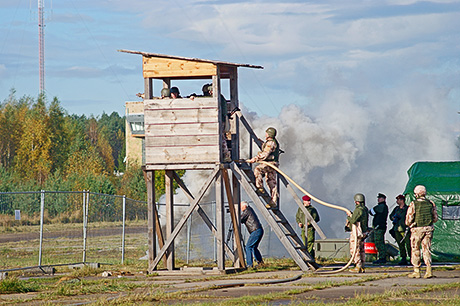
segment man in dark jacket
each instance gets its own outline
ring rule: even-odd
[[[263,262],[262,256],[258,248],[260,242],[263,236],[264,232],[260,222],[254,210],[250,207],[246,201],[242,201],[241,204],[241,223],[245,224],[247,229],[250,234],[246,244],[246,259],[247,267],[250,268],[253,266],[253,255],[258,264],[262,264]]]
[[[408,207],[405,203],[405,196],[401,194],[396,197],[397,205],[390,214],[390,219],[393,223],[393,227],[389,234],[393,231],[394,237],[398,245],[401,258],[401,260],[397,265],[408,265],[407,256],[411,257],[410,237],[410,233],[407,229],[405,222]]]
[[[377,197],[378,204],[371,209],[369,214],[373,216],[374,239],[375,245],[377,249],[378,253],[378,259],[372,263],[376,264],[386,264],[386,255],[385,234],[387,227],[387,220],[389,211],[386,202],[386,196],[380,192]]]

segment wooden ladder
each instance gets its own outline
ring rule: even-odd
[[[267,209],[265,205],[270,202],[271,198],[267,192],[262,195],[258,194],[256,190],[254,174],[251,167],[244,163],[239,165],[233,161],[230,165],[231,170],[245,191],[281,242],[290,255],[300,268],[302,271],[315,270],[319,268],[314,259],[308,252],[305,246],[283,214],[278,208],[274,209]]]

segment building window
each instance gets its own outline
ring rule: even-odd
[[[442,201],[442,219],[445,220],[460,220],[460,205],[457,205],[460,203],[447,203],[447,201]]]
[[[142,114],[131,114],[133,115],[128,115],[127,114],[126,119],[129,124],[131,131],[132,134],[135,135],[142,135],[145,133],[144,126],[144,115]]]

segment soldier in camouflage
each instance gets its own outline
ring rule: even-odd
[[[417,185],[414,189],[415,200],[410,203],[406,216],[405,224],[411,228],[411,262],[414,267],[414,272],[408,275],[411,278],[421,278],[420,269],[421,264],[420,251],[420,246],[422,247],[423,257],[426,267],[426,271],[424,278],[433,278],[431,263],[431,245],[434,228],[434,223],[437,222],[438,218],[436,207],[433,201],[426,199],[426,188],[422,185]]]
[[[270,190],[271,197],[271,201],[265,206],[268,208],[275,208],[277,204],[278,194],[277,190],[276,173],[274,169],[267,165],[259,164],[254,170],[254,174],[256,179],[255,183],[259,194],[264,194],[265,192],[263,185],[263,178],[265,175],[266,182]],[[266,140],[263,145],[261,150],[256,156],[251,159],[247,160],[248,163],[255,163],[259,161],[264,161],[269,163],[277,167],[279,166],[279,155],[280,153],[279,144],[275,137],[276,137],[276,129],[270,126],[266,131],[265,136]]]
[[[299,206],[296,216],[296,221],[301,229],[301,235],[304,243],[307,248],[307,250],[312,257],[315,258],[315,252],[314,248],[315,236],[316,231],[311,222],[306,220],[305,215],[301,208]],[[302,197],[303,203],[308,212],[312,218],[315,222],[319,222],[320,218],[318,213],[316,209],[311,204],[311,198],[306,195]]]
[[[356,227],[358,230],[351,230],[350,241],[349,239],[350,249],[350,253],[352,256],[355,251],[357,242],[358,246],[355,254],[353,260],[355,264],[355,268],[351,269],[350,268],[350,272],[359,273],[365,273],[364,267],[365,259],[364,240],[361,236],[368,231],[368,210],[365,204],[365,198],[363,194],[359,193],[354,196],[354,199],[356,207],[353,213],[347,213],[347,221],[351,227]]]

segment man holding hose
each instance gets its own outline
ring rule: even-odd
[[[350,241],[349,239],[350,247],[350,252],[352,256],[356,249],[354,257],[355,268],[351,269],[350,268],[350,272],[359,273],[365,273],[364,267],[365,259],[364,240],[362,237],[363,233],[366,233],[368,229],[368,210],[365,204],[365,198],[363,194],[357,193],[354,197],[356,207],[353,213],[347,211],[347,220],[352,228],[354,224],[357,228],[357,230],[351,230]]]

